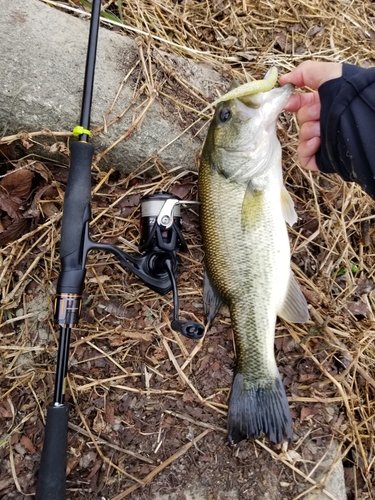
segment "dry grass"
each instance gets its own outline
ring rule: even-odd
[[[86,469],[79,459],[90,447],[90,470],[102,471],[109,491],[121,491],[111,498],[120,500],[155,480],[156,476],[190,450],[198,449],[210,434],[224,433],[228,379],[219,379],[209,390],[197,376],[210,352],[211,336],[195,345],[173,333],[169,325],[170,296],[159,297],[123,272],[112,256],[96,253],[88,257],[84,313],[79,328],[73,331],[71,364],[69,372],[69,399],[74,405],[70,426],[75,433],[69,453],[68,467],[75,479],[68,485],[76,498],[87,497],[91,476],[80,482],[77,468]],[[334,176],[317,176],[302,170],[296,162],[297,124],[293,115],[281,119],[278,133],[284,149],[286,183],[296,204],[301,220],[290,232],[294,271],[311,305],[311,321],[303,327],[279,323],[276,342],[284,377],[290,377],[289,395],[299,431],[295,451],[302,450],[305,438],[302,429],[311,436],[321,431],[328,440],[335,436],[341,444],[337,461],[342,459],[353,474],[348,480],[351,498],[373,499],[375,448],[375,412],[374,241],[371,222],[375,217],[374,203],[355,184],[346,184]],[[372,1],[285,0],[233,1],[123,1],[124,34],[140,37],[139,81],[151,104],[153,99],[168,99],[156,78],[158,48],[213,66],[227,76],[241,79],[262,77],[270,65],[277,65],[282,73],[305,59],[333,60],[368,66],[374,65],[375,13]],[[57,340],[52,320],[54,285],[59,272],[58,251],[63,184],[55,180],[56,194],[52,200],[39,200],[40,222],[37,227],[0,251],[1,308],[0,313],[0,362],[2,366],[0,412],[7,425],[0,449],[9,460],[10,481],[0,478],[0,485],[5,491],[18,490],[20,497],[29,492],[36,464],[25,471],[21,466],[21,448],[35,455],[40,449],[45,405],[51,400]],[[170,174],[163,165],[153,162],[153,177],[147,177],[151,165],[141,165],[136,173],[123,179],[95,168],[91,233],[95,240],[115,241],[127,251],[135,251],[138,237],[138,196],[162,189],[183,192],[185,199],[196,199],[196,177],[194,173]],[[189,210],[187,238],[190,254],[182,256],[181,299],[186,312],[201,321],[203,254],[195,212]],[[292,470],[297,484],[304,486],[287,497],[299,499],[303,490],[313,497],[318,487],[306,462],[258,441],[258,449]],[[203,109],[207,99],[164,66],[165,75],[173,76],[174,87],[184,86],[184,101],[171,100],[177,112]],[[139,447],[145,432],[136,417],[138,399],[146,415],[159,415],[159,427]],[[182,423],[191,433],[168,453],[165,429]],[[306,366],[306,371],[288,373],[287,339],[295,341],[295,350],[289,351],[294,366]],[[201,413],[209,410],[209,419],[174,410],[193,402]],[[228,318],[224,314],[218,321],[218,332],[228,330]],[[119,16],[116,1],[107,1],[105,10]],[[57,209],[56,215],[45,215],[42,208],[52,202]],[[120,405],[124,394],[132,395],[123,414]],[[124,438],[137,433],[136,448]],[[63,6],[77,7],[78,2],[64,2]],[[169,401],[182,402],[169,409]],[[232,359],[223,356],[228,368]],[[191,124],[198,114],[190,113]]]

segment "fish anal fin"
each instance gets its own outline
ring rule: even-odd
[[[309,317],[309,313],[307,303],[305,298],[292,272],[291,271],[289,281],[287,294],[285,300],[277,314],[280,317],[291,323],[304,323],[308,321]]]
[[[204,306],[204,311],[206,319],[208,323],[212,323],[212,322],[220,308],[224,304],[224,300],[221,296],[209,275],[207,269],[205,269],[204,276],[203,296]]]
[[[281,196],[282,213],[286,222],[291,226],[297,222],[298,218],[297,214],[294,207],[294,203],[289,193],[286,188],[282,185]]]

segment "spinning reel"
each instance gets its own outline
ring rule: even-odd
[[[90,239],[87,224],[83,244],[83,254],[86,255],[89,250],[95,249],[110,252],[116,256],[123,267],[130,270],[136,275],[151,289],[163,295],[173,290],[173,318],[171,324],[172,328],[190,339],[198,340],[204,336],[204,325],[193,321],[185,322],[179,319],[179,303],[176,276],[178,264],[177,251],[188,251],[182,232],[181,204],[195,204],[195,202],[182,201],[174,195],[164,192],[160,192],[155,194],[146,196],[141,199],[141,231],[140,246],[141,256],[131,255],[113,245],[95,242]],[[77,323],[80,311],[80,298],[73,296],[70,284],[72,278],[78,271],[64,272],[64,259],[62,259],[62,272],[59,279],[57,288],[60,292],[57,297],[55,311],[56,321],[62,326],[67,325],[71,327]]]
[[[141,228],[140,251],[144,253],[143,259],[147,262],[147,266],[142,268],[146,273],[139,277],[152,289],[162,294],[173,291],[174,310],[171,325],[174,330],[178,331],[188,338],[197,340],[203,337],[205,327],[199,323],[191,321],[185,322],[178,319],[179,303],[177,285],[175,275],[177,271],[178,259],[175,251],[187,251],[187,246],[182,233],[181,205],[194,204],[196,202],[182,201],[177,197],[165,192],[161,192],[141,198]],[[159,281],[156,288],[150,281],[150,277]]]

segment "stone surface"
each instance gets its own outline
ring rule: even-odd
[[[347,500],[343,464],[340,458],[339,445],[337,441],[333,440],[327,450],[322,448],[321,453],[323,459],[316,470],[314,475],[312,476],[315,481],[323,486],[326,491],[333,495],[336,500]],[[330,497],[323,492],[319,492],[314,488],[309,494],[303,497],[304,500],[329,500]]]
[[[30,132],[46,128],[55,131],[69,131],[79,123],[89,26],[87,18],[79,19],[36,0],[0,0],[0,44],[1,48],[0,69],[0,136],[13,134],[23,130]],[[134,131],[127,140],[123,141],[107,154],[99,165],[104,168],[112,167],[127,172],[132,171],[180,134],[186,126],[178,117],[178,113],[167,112],[157,98],[147,113],[140,129]],[[91,129],[103,125],[103,117],[109,109],[125,76],[139,59],[139,51],[134,41],[117,33],[100,28],[91,120]],[[195,156],[203,141],[188,132],[157,156],[166,168],[195,169]],[[184,59],[164,54],[180,72],[184,69],[184,78],[191,81],[208,96],[213,95],[214,87],[224,90],[222,77],[216,72],[206,67]],[[134,110],[130,110],[121,121],[109,127],[106,134],[102,133],[91,139],[98,153],[102,152],[130,127]],[[133,97],[134,83],[128,82],[123,88],[110,118],[116,117],[128,107]],[[146,97],[142,95],[136,104],[140,104]],[[45,140],[38,137],[38,142]]]

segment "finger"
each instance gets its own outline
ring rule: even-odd
[[[287,83],[291,83],[297,87],[301,87],[306,86],[305,80],[308,79],[308,73],[314,73],[313,69],[314,63],[313,61],[305,61],[302,63],[289,73],[284,75],[280,76],[279,80],[281,85],[283,85]],[[316,89],[316,88],[311,81],[309,87]]]
[[[300,143],[307,141],[315,137],[320,137],[320,123],[317,121],[309,121],[304,123],[303,123],[300,128],[299,135],[299,139]]]
[[[320,85],[329,80],[342,76],[342,63],[309,61],[303,61],[297,68],[286,74],[281,76],[279,80],[281,85],[285,85],[287,83],[291,83],[298,87],[302,87],[306,86],[314,89],[318,89]]]
[[[292,95],[284,108],[287,111],[294,112],[298,111],[301,107],[320,103],[319,93],[315,92],[309,93],[301,93]]]
[[[300,108],[297,114],[297,119],[299,124],[301,125],[306,122],[314,121],[316,122],[320,121],[320,117],[321,107],[320,103],[316,103],[318,104],[311,104],[303,106]]]
[[[321,142],[319,137],[315,137],[307,141],[301,142],[298,147],[297,152],[298,158],[302,167],[308,170],[317,171],[319,170],[316,163],[316,159],[315,155],[319,149]]]

